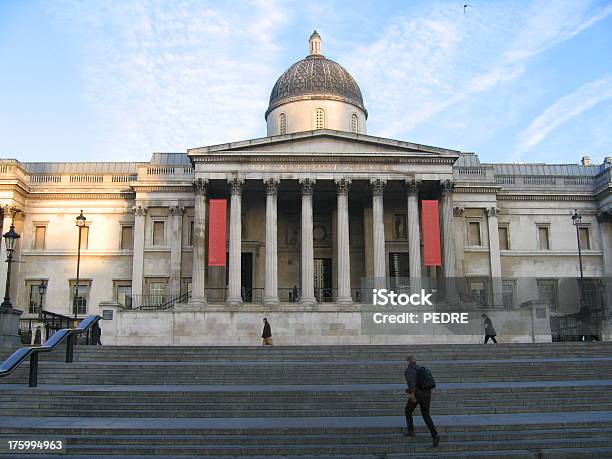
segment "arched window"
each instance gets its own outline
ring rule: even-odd
[[[315,129],[324,129],[325,127],[325,113],[323,109],[318,107],[315,111],[314,121],[314,125]]]
[[[279,117],[279,131],[280,135],[283,135],[287,133],[287,118],[285,113],[281,113]]]
[[[357,114],[353,113],[351,116],[351,132],[355,133],[359,133],[359,123]]]

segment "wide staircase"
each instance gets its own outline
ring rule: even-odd
[[[612,458],[612,343],[553,343],[537,344],[382,346],[234,347],[76,347],[74,364],[64,363],[62,351],[41,355],[37,388],[29,388],[27,363],[7,378],[0,378],[0,439],[61,439],[67,442],[68,457],[226,457],[270,458],[283,457],[393,458],[468,457],[507,458]],[[407,353],[412,353],[433,372],[438,384],[433,394],[432,413],[443,442],[434,450],[417,408],[415,415],[417,438],[403,437],[405,400],[403,372]]]

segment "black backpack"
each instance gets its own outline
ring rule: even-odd
[[[434,378],[429,369],[423,367],[419,367],[416,374],[416,384],[418,388],[424,390],[428,391],[433,389],[437,386]]]

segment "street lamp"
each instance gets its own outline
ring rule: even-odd
[[[6,286],[4,300],[0,306],[1,307],[11,309],[12,305],[10,301],[10,291],[11,269],[13,254],[14,253],[17,240],[21,237],[14,229],[14,224],[12,223],[8,232],[3,235],[5,242],[6,246],[7,258],[6,262],[8,263],[7,269]]]
[[[579,228],[581,224],[582,219],[582,215],[575,209],[572,215],[572,222],[576,229],[577,242],[578,248],[579,263],[580,271],[580,299],[581,307],[584,306],[584,302],[583,279],[584,281],[583,270],[582,257],[580,239]]]
[[[78,241],[77,264],[76,280],[75,293],[75,298],[73,302],[74,312],[74,317],[75,321],[77,320],[78,306],[79,297],[78,296],[79,287],[80,267],[80,260],[81,244],[82,230],[85,225],[86,219],[83,214],[83,210],[80,210],[80,215],[76,217],[76,225],[79,229],[78,234]]]
[[[38,310],[39,320],[42,320],[43,312],[43,305],[44,295],[46,291],[47,285],[47,284],[45,280],[41,280],[41,282],[38,287],[39,296],[40,298]]]

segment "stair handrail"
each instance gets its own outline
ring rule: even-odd
[[[83,333],[90,329],[103,318],[98,315],[89,315],[79,323],[78,327],[61,329],[55,333],[42,345],[29,346],[23,347],[17,350],[4,361],[0,366],[0,377],[4,377],[10,374],[29,357],[30,363],[29,387],[37,387],[38,359],[38,354],[42,352],[50,352],[66,340],[66,363],[72,363],[73,357],[74,337]]]

